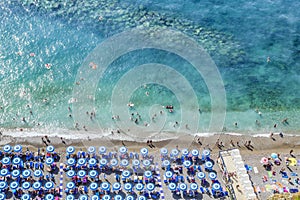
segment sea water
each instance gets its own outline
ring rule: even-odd
[[[95,80],[80,80],[80,70],[85,60],[96,47],[113,36],[140,26],[147,28],[160,26],[181,32],[196,41],[204,48],[216,65],[223,81],[226,94],[226,114],[221,132],[234,132],[246,134],[256,134],[282,131],[297,134],[300,128],[299,112],[300,100],[300,16],[298,1],[273,1],[269,0],[241,1],[199,1],[195,0],[183,1],[178,0],[150,1],[86,1],[31,1],[27,0],[22,2],[5,0],[0,2],[1,27],[0,32],[0,100],[0,122],[3,130],[27,129],[30,136],[31,129],[38,133],[54,134],[58,135],[62,132],[74,131],[77,122],[79,130],[84,130],[83,125],[88,131],[108,130],[120,128],[117,121],[111,118],[119,113],[112,111],[112,94],[118,83],[130,70],[147,63],[159,63],[173,68],[189,82],[197,98],[197,104],[189,106],[189,110],[182,110],[183,105],[189,103],[190,97],[180,101],[177,92],[155,82],[156,74],[148,74],[154,80],[138,86],[131,92],[129,101],[135,104],[133,108],[127,107],[120,111],[128,114],[128,118],[138,119],[138,123],[129,122],[127,128],[121,127],[122,131],[126,134],[136,126],[145,132],[160,123],[156,136],[163,138],[163,133],[169,137],[192,125],[181,124],[183,112],[196,113],[199,118],[197,128],[192,132],[205,133],[210,131],[212,111],[211,97],[205,81],[197,72],[190,63],[176,54],[158,49],[142,49],[130,52],[115,59],[105,71],[104,75]],[[93,108],[87,106],[86,112],[74,113],[76,102],[74,98],[74,88],[80,85],[80,81],[97,81],[97,88],[89,98],[93,103]],[[171,114],[164,106],[173,105],[175,110]],[[76,115],[85,116],[84,121],[76,121]],[[90,112],[95,112],[97,117],[90,117]],[[174,84],[180,86],[181,82],[173,80]],[[280,122],[287,117],[287,123]],[[168,79],[173,78],[165,74]],[[14,131],[8,131],[13,135]],[[191,123],[196,123],[191,119]]]

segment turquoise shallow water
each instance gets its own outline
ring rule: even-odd
[[[13,128],[22,127],[35,128],[40,127],[51,128],[74,129],[74,120],[68,114],[77,115],[69,111],[68,107],[74,108],[70,101],[73,96],[73,90],[76,85],[80,66],[96,46],[111,36],[138,26],[152,27],[161,26],[182,32],[195,40],[210,54],[220,73],[225,86],[226,96],[226,116],[224,126],[228,132],[261,133],[272,131],[298,132],[300,128],[299,112],[300,100],[300,44],[299,1],[274,1],[258,0],[250,2],[246,1],[199,1],[195,0],[185,1],[137,1],[133,3],[129,1],[62,1],[25,1],[21,3],[5,0],[0,3],[0,16],[2,20],[0,31],[1,38],[0,47],[0,104],[2,108],[0,112],[2,128]],[[207,132],[211,115],[211,99],[205,82],[187,61],[172,53],[155,49],[146,49],[131,52],[115,60],[109,67],[99,82],[93,98],[95,99],[94,108],[97,114],[96,121],[89,121],[89,116],[79,126],[85,125],[90,129],[118,127],[112,120],[111,99],[112,92],[120,79],[129,71],[137,66],[148,63],[160,63],[174,68],[189,81],[198,99],[198,105],[192,106],[190,112],[198,112],[198,106],[201,110],[198,132]],[[142,116],[139,125],[133,123],[127,126],[141,126],[152,121],[151,117],[160,111],[152,105],[174,105],[176,113],[168,114],[163,129],[175,131],[174,122],[182,120],[179,108],[183,107],[176,97],[176,93],[165,87],[150,83],[145,86],[138,87],[132,92],[131,101],[135,103],[135,110],[126,110],[129,119],[132,112],[137,112]],[[283,118],[288,118],[289,125],[280,123]],[[51,64],[51,69],[46,69],[45,64]],[[273,128],[274,123],[278,123],[278,128]],[[238,127],[234,127],[234,122],[238,122]],[[254,109],[259,109],[261,116]],[[259,125],[254,122],[258,119]],[[266,61],[270,56],[270,62]]]

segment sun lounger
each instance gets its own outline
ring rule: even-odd
[[[255,174],[259,173],[258,172],[258,171],[257,167],[254,167],[253,169]]]

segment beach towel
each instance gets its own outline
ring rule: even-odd
[[[265,185],[266,191],[268,191],[269,192],[273,190],[272,186],[268,184]]]
[[[283,188],[283,186],[280,182],[276,182],[276,186],[277,185],[281,188]]]
[[[294,172],[289,173],[292,175],[290,176],[298,176],[298,174]]]
[[[258,172],[258,171],[257,167],[252,168],[254,169],[254,173],[257,174]]]
[[[269,178],[272,178],[273,176],[272,172],[270,171],[268,171],[268,174]]]
[[[257,193],[261,193],[261,190],[259,186],[255,186],[257,187],[254,187],[255,192]]]

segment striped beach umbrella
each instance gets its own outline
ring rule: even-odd
[[[178,156],[179,152],[177,149],[172,149],[171,154],[173,156]]]
[[[150,166],[151,162],[148,160],[143,160],[143,165],[146,167]]]
[[[49,190],[53,188],[54,188],[54,183],[50,181],[46,182],[44,186],[45,188],[45,189]]]
[[[21,196],[21,200],[30,200],[30,195],[28,194],[24,194]]]
[[[100,147],[99,148],[99,153],[101,154],[105,154],[106,152],[106,147],[102,146]]]
[[[90,189],[93,191],[97,190],[98,186],[99,185],[95,182],[94,182],[90,184]]]
[[[74,195],[70,195],[72,194],[68,195],[67,194],[66,200],[75,200],[75,199]]]
[[[91,198],[91,200],[100,200],[100,197],[97,195],[93,195]]]
[[[86,171],[82,170],[79,170],[77,173],[78,177],[81,178],[85,177],[86,175]]]
[[[49,154],[50,153],[54,152],[55,149],[54,146],[50,145],[48,146],[47,146],[46,150]]]
[[[11,160],[9,157],[4,157],[1,162],[2,162],[2,164],[6,165],[10,164]]]
[[[31,175],[31,171],[27,169],[23,171],[22,174],[23,178],[27,178]]]
[[[36,190],[39,190],[41,187],[41,183],[37,181],[33,183],[32,188]]]
[[[129,161],[126,159],[122,159],[121,162],[121,166],[125,167],[129,165]]]
[[[183,191],[186,191],[187,189],[187,185],[184,183],[180,183],[179,185],[179,189]]]
[[[118,165],[118,160],[114,158],[110,160],[110,165],[113,166],[113,167]]]
[[[22,146],[21,145],[17,145],[15,146],[14,147],[14,152],[18,153],[22,151]]]
[[[52,194],[48,194],[45,196],[45,200],[54,200],[54,195]]]
[[[97,164],[97,160],[95,158],[91,158],[88,162],[90,166],[95,166]]]
[[[3,148],[3,150],[5,153],[9,153],[12,149],[13,148],[9,145],[5,145]]]
[[[161,155],[167,155],[168,154],[168,150],[166,148],[162,148],[160,149]]]
[[[95,153],[96,150],[94,146],[90,146],[88,149],[88,153],[92,154]]]
[[[141,183],[139,183],[135,185],[135,189],[138,191],[142,191],[144,189],[144,185]]]
[[[79,200],[88,200],[88,196],[86,195],[80,195],[79,198]]]
[[[132,188],[132,184],[130,183],[126,183],[124,184],[124,188],[126,191],[130,191]]]
[[[151,178],[152,176],[152,172],[150,171],[146,171],[145,170],[144,175],[146,178]]]
[[[127,148],[123,146],[119,148],[119,152],[122,154],[126,154],[127,152]]]
[[[191,183],[190,187],[192,191],[193,189],[194,191],[198,189],[198,184],[196,183]]]
[[[43,172],[40,170],[35,170],[34,173],[35,178],[36,177],[40,177],[43,176]]]
[[[200,152],[196,149],[194,149],[191,151],[192,155],[192,156],[197,157],[198,157],[199,153]]]
[[[3,181],[0,181],[0,190],[2,190],[6,188],[7,186],[7,182]]]
[[[205,173],[203,172],[198,172],[197,175],[200,180],[203,180],[205,177]]]
[[[103,200],[110,200],[111,198],[111,196],[107,194],[103,196],[102,199]]]
[[[102,182],[100,186],[102,190],[109,191],[110,189],[110,184],[107,182],[103,182],[103,184]]]
[[[76,174],[77,173],[73,170],[69,170],[67,173],[67,176],[70,178],[74,177]]]
[[[168,186],[168,188],[172,191],[176,190],[177,185],[174,183],[170,183]]]
[[[24,182],[23,184],[22,182],[22,187],[24,190],[28,190],[31,186],[29,182]]]
[[[166,167],[170,165],[170,161],[168,160],[164,160],[162,164],[164,164],[162,165]]]
[[[46,158],[46,162],[45,160],[46,165],[50,166],[51,165],[54,163],[54,159],[51,157]]]
[[[131,173],[129,172],[131,171],[125,170],[122,172],[122,176],[125,178],[126,178],[130,177]]]
[[[220,190],[221,189],[221,185],[219,183],[215,183],[212,185],[212,189],[215,190]]]
[[[135,166],[139,166],[140,165],[140,161],[136,159],[132,160],[132,165]]]
[[[9,170],[5,168],[3,169],[1,169],[0,174],[0,176],[4,176],[3,177],[8,175],[9,174]]]
[[[103,166],[105,166],[107,163],[107,159],[103,158],[100,160],[100,164]]]
[[[148,149],[146,148],[142,148],[140,151],[140,153],[144,156],[146,156],[148,153]]]
[[[215,180],[217,177],[217,176],[215,172],[211,172],[209,173],[209,177],[211,180]]]
[[[13,178],[16,178],[20,176],[20,170],[16,169],[12,171],[11,174]]]
[[[68,190],[69,188],[70,190],[75,188],[75,183],[73,182],[68,182],[66,186]]]
[[[123,197],[120,195],[115,195],[114,198],[114,200],[123,200]]]
[[[129,196],[126,196],[125,200],[135,200],[133,196],[131,195],[127,195]]]
[[[92,178],[96,178],[98,176],[98,172],[96,170],[93,170],[89,171],[89,177]]]
[[[80,166],[82,166],[86,164],[86,159],[84,158],[80,158],[79,160],[78,158],[77,164]]]
[[[69,154],[73,154],[75,152],[75,148],[72,146],[68,146],[66,150],[67,153]]]
[[[13,157],[12,163],[15,165],[19,165],[21,163],[21,159],[19,157],[15,157],[14,159]]]
[[[172,178],[173,174],[173,172],[171,171],[167,171],[166,170],[165,175],[167,178]]]
[[[74,166],[76,164],[76,160],[73,158],[69,158],[67,161],[67,165],[72,166]]]
[[[146,186],[147,190],[150,191],[150,192],[154,190],[155,186],[153,183],[148,183]]]
[[[139,195],[138,200],[146,200],[148,199],[144,196],[140,196]]]
[[[10,183],[10,187],[11,189],[15,189],[19,187],[19,183],[15,181],[14,181]]]
[[[183,165],[187,168],[188,168],[192,165],[191,161],[187,160],[186,159],[183,163]]]
[[[189,154],[189,153],[188,149],[183,149],[181,152],[183,153],[181,154],[185,156]]]
[[[121,184],[117,182],[115,182],[112,186],[113,190],[115,190],[115,191],[120,189],[121,188]]]

